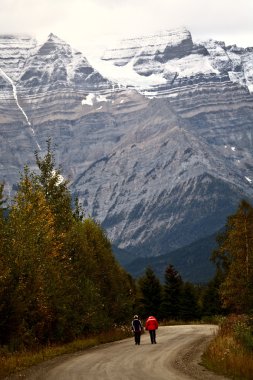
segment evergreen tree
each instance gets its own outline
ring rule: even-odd
[[[71,195],[67,187],[68,181],[63,178],[61,174],[60,169],[56,167],[54,154],[51,148],[51,142],[50,138],[47,142],[47,151],[46,155],[42,158],[40,158],[38,152],[35,152],[36,162],[38,167],[40,171],[37,177],[38,182],[40,185],[47,201],[51,208],[54,215],[57,227],[59,234],[64,234],[68,229],[72,222],[73,214],[71,204]]]
[[[138,284],[138,288],[139,294],[138,298],[139,302],[139,314],[146,318],[150,315],[153,315],[159,318],[160,316],[160,311],[162,292],[162,288],[159,280],[156,276],[152,268],[151,267],[147,267],[144,275],[139,279]]]
[[[74,208],[73,215],[76,221],[83,221],[84,219],[84,212],[81,205],[80,205],[78,197],[76,196],[74,199]]]
[[[185,321],[192,321],[200,318],[200,309],[198,301],[198,291],[196,287],[192,284],[188,282],[187,282],[183,284],[182,295],[180,311],[180,318]]]
[[[171,263],[165,270],[165,282],[163,290],[163,297],[161,309],[162,309],[162,314],[163,318],[168,319],[180,319],[180,313],[182,300],[182,296],[183,282],[181,277],[178,271],[174,267]]]
[[[211,316],[224,314],[224,308],[222,308],[222,305],[219,292],[220,286],[222,282],[224,279],[222,272],[218,269],[213,279],[209,282],[205,288],[202,293],[202,315],[205,316]]]

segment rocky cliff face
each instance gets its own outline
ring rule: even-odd
[[[118,48],[112,49],[105,52],[102,59],[106,61],[110,61],[117,66],[125,66],[131,62],[135,71],[141,75],[147,76],[158,73],[162,73],[164,64],[169,61],[175,59],[179,59],[190,54],[193,48],[193,44],[190,32],[184,29],[177,29],[179,30],[165,31],[155,35],[136,38],[128,40],[123,40],[120,44]]]
[[[162,32],[158,34],[150,36],[145,36],[121,41],[118,46],[106,51],[102,57],[102,62],[106,62],[112,65],[121,67],[123,71],[131,69],[142,77],[142,82],[139,80],[138,84],[139,90],[150,96],[162,97],[167,96],[173,97],[177,96],[178,90],[182,91],[187,86],[193,87],[202,83],[209,83],[212,85],[218,82],[234,82],[246,87],[253,92],[253,48],[240,48],[235,45],[230,46],[226,46],[224,42],[210,40],[197,43],[193,42],[192,37],[189,31],[185,29],[177,29]],[[131,81],[131,76],[124,83],[135,87],[136,83]],[[116,70],[120,81],[120,71]],[[103,70],[103,64],[99,67]]]
[[[152,256],[166,253],[213,234],[223,226],[227,215],[234,211],[241,197],[253,200],[253,159],[252,155],[253,97],[251,93],[253,80],[252,48],[243,49],[215,41],[208,41],[196,44],[188,30],[178,29],[143,38],[138,38],[123,42],[120,49],[111,49],[104,54],[100,74],[83,55],[51,33],[44,44],[40,45],[30,37],[0,36],[0,174],[8,192],[12,192],[24,163],[34,164],[34,149],[43,152],[48,136],[56,146],[56,159],[62,166],[64,175],[71,180],[72,191],[78,194],[86,212],[100,221],[115,245],[124,250],[133,258],[137,256]],[[107,80],[103,69],[104,64],[117,69]]]
[[[34,164],[34,150],[43,151],[46,139],[50,136],[57,147],[57,157],[63,164],[69,165],[68,175],[78,170],[77,166],[84,163],[87,156],[82,154],[83,146],[82,141],[86,136],[85,126],[83,128],[82,137],[78,142],[77,151],[73,148],[70,155],[80,157],[72,162],[68,154],[71,141],[75,140],[76,130],[80,130],[80,125],[86,124],[82,121],[84,115],[89,114],[90,106],[85,103],[85,99],[90,95],[94,95],[93,103],[105,102],[106,96],[110,96],[111,88],[111,83],[92,68],[84,56],[54,35],[50,34],[47,41],[39,46],[34,39],[24,36],[0,36],[0,122],[1,138],[0,142],[1,156],[1,178],[5,181],[7,190],[11,192],[13,186],[18,179],[20,170],[25,163]],[[100,153],[94,155],[95,159],[100,157]]]
[[[197,127],[195,128],[176,114],[168,100],[151,100],[138,124],[131,129],[131,133],[124,137],[111,153],[96,162],[77,178],[73,185],[83,202],[88,213],[101,221],[115,245],[133,254],[148,255],[157,255],[188,244],[221,228],[225,222],[225,216],[232,212],[240,198],[247,196],[252,198],[253,192],[248,165],[253,160],[248,153],[244,156],[243,150],[233,146],[221,146],[208,142]]]

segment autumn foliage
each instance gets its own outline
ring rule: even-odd
[[[39,173],[31,172],[27,166],[21,177],[17,192],[6,209],[3,197],[3,184],[0,188],[0,345],[5,345],[13,350],[47,343],[68,341],[80,336],[108,329],[114,325],[129,319],[132,312],[132,284],[130,276],[119,266],[113,255],[110,243],[100,225],[90,218],[84,218],[77,201],[74,202],[68,189],[68,182],[61,177],[59,169],[55,169],[54,155],[48,142],[47,154],[42,159],[35,153]]]
[[[219,294],[224,308],[231,312],[239,314],[253,312],[253,208],[247,201],[243,200],[240,203],[236,213],[228,217],[224,233],[218,237],[219,248],[213,254],[212,259],[216,262],[218,269],[222,273],[222,277]]]

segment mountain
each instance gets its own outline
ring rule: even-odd
[[[200,136],[182,119],[174,113],[168,100],[164,99],[151,100],[140,119],[137,125],[117,146],[113,152],[94,163],[75,180],[73,187],[85,206],[87,213],[98,219],[102,224],[115,244],[120,248],[126,250],[134,255],[137,251],[140,256],[151,256],[160,255],[166,251],[173,250],[219,230],[224,225],[226,216],[234,210],[240,198],[253,195],[252,187],[242,172],[242,164],[237,162],[237,150],[234,155],[226,156],[226,148],[221,149]],[[242,152],[239,152],[242,161]]]
[[[216,239],[216,234],[209,236],[207,236],[203,239],[198,240],[189,245],[159,256],[137,258],[129,263],[123,261],[121,262],[129,273],[138,278],[144,274],[145,270],[148,266],[152,267],[160,281],[164,282],[165,271],[168,265],[172,264],[182,277],[184,281],[187,281],[198,284],[204,284],[209,279],[213,277],[215,273],[215,265],[210,260],[212,252],[217,246]],[[116,251],[115,255],[120,261],[122,258],[122,253]]]
[[[184,252],[194,252],[180,249],[184,247],[194,247],[200,270],[208,277],[211,272],[203,272],[208,258],[197,247],[203,239],[207,239],[223,227],[227,216],[234,212],[241,197],[253,201],[253,159],[252,155],[253,97],[253,48],[245,49],[210,40],[199,43],[195,42],[187,29],[177,29],[123,41],[117,48],[112,48],[105,52],[97,65],[52,33],[42,45],[29,36],[0,35],[0,178],[5,181],[7,193],[12,194],[19,177],[19,172],[26,163],[34,167],[34,149],[44,154],[47,140],[50,136],[56,148],[56,161],[61,165],[64,177],[69,178],[72,192],[78,195],[86,213],[97,219],[105,229],[118,254],[131,269],[131,262],[141,257],[145,261],[174,251],[179,264],[185,262]],[[192,277],[197,279],[196,271],[191,267]]]
[[[2,165],[0,170],[1,178],[5,181],[8,192],[12,192],[12,187],[17,181],[19,177],[19,172],[25,163],[34,164],[34,150],[42,151],[49,136],[57,146],[57,156],[66,170],[66,175],[73,176],[86,161],[86,156],[82,152],[86,135],[83,118],[93,118],[89,115],[89,107],[85,103],[85,99],[92,94],[96,94],[93,100],[93,104],[101,104],[111,92],[111,82],[101,76],[88,62],[84,56],[54,35],[50,34],[46,42],[40,45],[31,37],[5,35],[0,37],[0,86],[1,90],[0,107],[0,119],[1,137],[0,144]],[[77,136],[83,127],[82,137]],[[69,148],[72,140],[75,147]],[[99,154],[93,157],[99,158]]]
[[[162,31],[153,35],[128,39],[121,41],[115,46],[105,51],[102,57],[102,62],[107,63],[100,66],[101,71],[105,68],[114,66],[118,70],[112,70],[115,79],[122,80],[120,73],[127,72],[125,83],[137,87],[147,95],[159,97],[166,96],[173,98],[179,96],[181,92],[187,90],[186,86],[196,87],[196,85],[203,83],[218,84],[218,82],[237,83],[253,91],[253,47],[245,48],[240,48],[235,45],[226,46],[224,42],[211,40],[196,43],[193,40],[190,32],[184,28]],[[139,80],[135,77],[131,77],[130,71],[138,74]]]

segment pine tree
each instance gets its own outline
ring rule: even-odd
[[[182,300],[182,296],[183,282],[181,277],[178,271],[174,267],[171,263],[165,270],[165,282],[163,292],[163,297],[161,309],[162,309],[162,314],[163,318],[168,319],[180,319],[180,313]]]
[[[56,168],[55,157],[53,152],[51,148],[51,141],[50,138],[47,142],[47,151],[46,155],[42,158],[40,158],[38,152],[35,152],[35,156],[37,165],[40,171],[37,177],[38,182],[40,185],[47,201],[51,208],[55,218],[57,227],[59,234],[63,234],[68,230],[69,226],[72,222],[73,214],[71,202],[71,195],[67,187],[68,183],[69,182],[62,177],[60,169]]]
[[[224,314],[225,311],[222,307],[222,305],[219,292],[220,286],[222,282],[224,279],[224,277],[220,269],[218,269],[214,277],[206,286],[202,293],[202,315],[205,316],[211,316]]]
[[[159,280],[156,276],[152,268],[151,267],[147,267],[144,275],[139,279],[138,284],[138,288],[139,294],[138,298],[139,302],[139,311],[142,316],[146,318],[150,315],[153,315],[159,318],[160,316],[160,311],[162,292],[162,288]]]
[[[185,321],[193,321],[200,318],[200,310],[198,296],[198,289],[192,284],[186,281],[183,285],[180,312],[180,319],[184,320]]]

